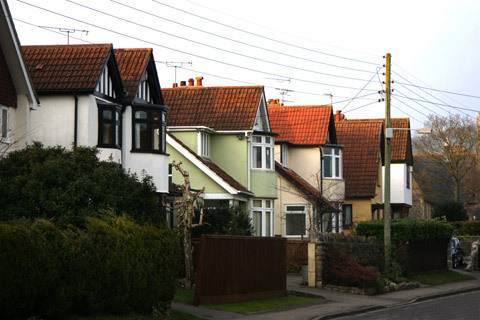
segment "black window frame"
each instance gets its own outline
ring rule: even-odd
[[[111,148],[122,149],[122,134],[123,130],[122,121],[122,106],[115,104],[101,103],[97,102],[98,112],[98,139],[97,146],[103,148]],[[104,143],[103,139],[104,131],[104,124],[112,124],[114,129],[112,137],[113,137],[113,143]],[[109,111],[113,111],[113,115],[112,119],[105,119],[103,115],[105,110]],[[115,134],[115,127],[118,127],[118,140]],[[114,116],[118,113],[118,119]]]
[[[155,153],[166,154],[166,110],[159,108],[151,108],[141,106],[143,107],[132,107],[132,152]],[[147,139],[146,143],[147,147],[136,147],[136,123],[143,123],[147,125],[147,132],[146,139]],[[154,128],[153,127],[154,124],[160,124],[160,146],[159,150],[153,148],[153,141],[152,137]],[[137,119],[135,113],[141,111],[148,113],[146,119]],[[160,120],[153,120],[152,113],[156,112],[160,113]]]

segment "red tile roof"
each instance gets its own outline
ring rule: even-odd
[[[212,161],[205,159],[196,153],[187,146],[180,140],[173,135],[168,133],[166,134],[178,143],[185,149],[214,172],[233,188],[243,193],[252,194],[249,190],[242,185],[236,180]]]
[[[132,101],[138,91],[138,87],[142,77],[147,67],[149,59],[152,54],[152,48],[135,48],[133,49],[116,49],[114,50],[118,65],[122,78],[123,85],[125,90],[128,91],[128,100]]]
[[[297,174],[292,170],[285,167],[276,161],[275,162],[275,171],[279,174],[301,191],[305,194],[306,198],[314,202],[320,202],[326,205],[333,211],[338,211],[338,207],[329,201],[315,188]]]
[[[378,178],[379,162],[382,158],[383,132],[383,122],[380,120],[362,120],[344,120],[336,123],[337,144],[344,145],[343,156],[343,174],[345,181],[345,194],[346,198],[366,197],[374,197]]]
[[[219,130],[251,130],[253,129],[258,108],[264,96],[264,86],[213,87],[188,86],[190,87],[183,87],[162,89],[164,104],[170,108],[167,117],[168,126],[203,126]]]
[[[324,106],[269,106],[268,109],[270,122],[272,131],[279,134],[275,141],[286,141],[292,144],[301,145],[322,145],[327,143],[327,134],[330,130],[331,143],[335,143],[335,131],[330,129],[334,126],[333,121],[332,107],[329,104]]]
[[[108,58],[113,53],[113,48],[112,44],[85,44],[81,45],[58,45],[36,46],[23,46],[25,59],[36,90],[40,92],[45,91],[51,91],[55,92],[70,91],[88,92],[93,91],[97,83]]]

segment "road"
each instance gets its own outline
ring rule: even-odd
[[[376,320],[385,319],[392,320],[409,319],[407,320],[422,319],[433,319],[437,320],[442,319],[480,319],[480,291],[468,293],[445,297],[427,301],[410,304],[404,306],[385,309],[347,317],[337,318],[335,319]]]

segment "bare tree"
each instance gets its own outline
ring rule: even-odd
[[[476,152],[476,128],[474,120],[467,116],[451,115],[447,117],[431,115],[425,125],[433,130],[431,135],[421,135],[414,137],[413,142],[414,152],[419,155],[416,158],[416,172],[415,179],[425,187],[425,189],[441,202],[450,199],[456,202],[468,203],[480,190],[477,167],[478,163]]]
[[[185,285],[191,288],[195,281],[193,257],[193,248],[191,242],[191,229],[204,224],[203,219],[203,210],[202,208],[198,224],[193,224],[193,220],[195,217],[194,204],[200,195],[204,192],[204,188],[196,192],[192,192],[191,189],[190,181],[188,172],[181,168],[182,162],[177,163],[173,160],[172,165],[183,177],[183,181],[181,185],[182,195],[182,200],[175,201],[174,204],[178,208],[181,221],[178,226],[183,228],[183,237],[185,264],[185,271],[186,283]]]

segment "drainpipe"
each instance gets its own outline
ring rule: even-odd
[[[78,102],[78,98],[77,94],[74,94],[74,143],[73,141],[74,147],[77,147],[78,141]]]

